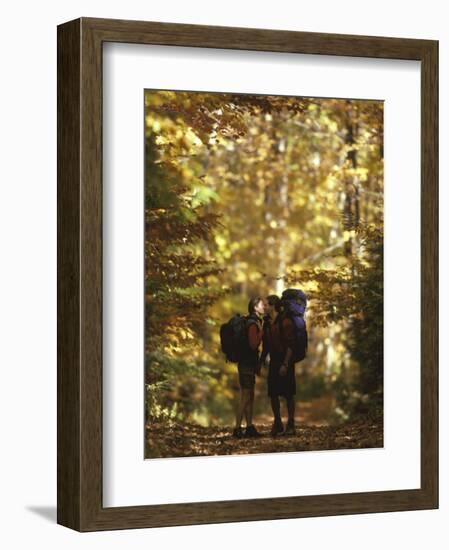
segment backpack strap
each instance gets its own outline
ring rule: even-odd
[[[252,324],[258,324],[258,320],[253,316],[252,315],[248,315],[246,318],[246,326],[248,330],[250,326]]]
[[[293,330],[296,331],[296,325],[292,317],[291,313],[287,312],[282,313],[284,314],[278,315],[277,322],[279,322],[279,330],[282,344],[284,345],[285,341],[284,339],[285,337],[285,330],[283,326],[283,323],[285,319],[287,319],[291,322],[293,326]],[[294,349],[292,349],[292,352],[294,352]]]
[[[276,321],[276,323],[278,323],[279,328],[279,332],[282,345],[283,347],[284,343],[284,332],[283,323],[284,319],[289,318],[288,314],[285,312],[281,313],[283,314],[278,314]]]
[[[286,318],[290,318],[290,316],[287,312],[283,312],[283,313],[278,314],[277,318],[275,322],[278,323],[279,327],[279,331],[281,336],[281,338],[283,338],[284,332],[283,326],[283,322]]]

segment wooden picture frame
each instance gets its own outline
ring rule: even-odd
[[[290,518],[427,509],[438,508],[438,60],[438,41],[427,40],[344,35],[132,21],[82,18],[58,26],[58,401],[57,520],[59,524],[81,531],[87,531]],[[421,61],[421,489],[241,500],[104,508],[102,500],[102,51],[103,42],[116,42],[311,54],[413,60]]]

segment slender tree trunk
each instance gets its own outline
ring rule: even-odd
[[[277,141],[275,154],[282,155],[283,162],[279,163],[281,171],[278,182],[278,197],[280,212],[278,223],[278,237],[277,241],[278,259],[277,276],[275,290],[277,295],[281,295],[285,287],[285,277],[287,266],[287,251],[288,229],[289,207],[289,187],[288,183],[289,177],[289,147],[288,134],[286,135],[286,127],[281,124],[281,136]]]

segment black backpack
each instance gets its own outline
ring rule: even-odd
[[[246,348],[247,338],[247,317],[239,314],[236,314],[227,322],[220,326],[220,334],[221,348],[226,357],[227,361],[235,363],[239,362],[243,352]]]

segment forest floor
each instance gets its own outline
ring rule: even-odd
[[[383,420],[364,419],[333,426],[320,418],[320,403],[315,403],[309,407],[302,406],[302,413],[297,415],[296,435],[270,436],[271,418],[267,416],[256,416],[254,423],[262,437],[237,439],[232,436],[233,427],[205,427],[193,424],[161,424],[155,423],[146,427],[146,458],[252,454],[346,449],[383,448]]]

